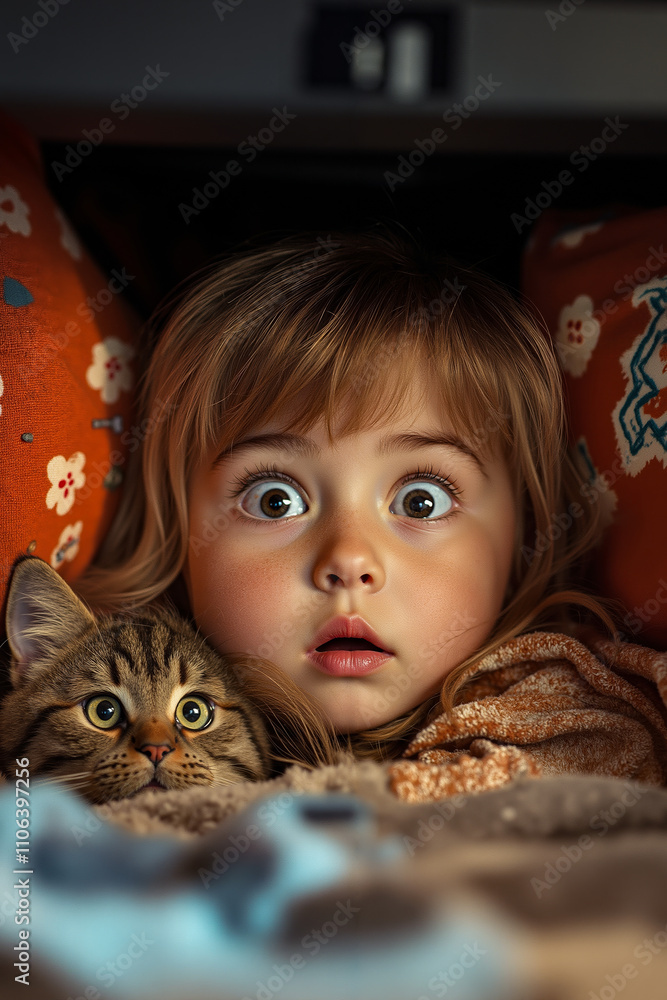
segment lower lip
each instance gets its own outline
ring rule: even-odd
[[[324,651],[310,650],[307,655],[311,662],[322,672],[332,676],[363,676],[378,670],[394,655],[389,653],[370,650],[340,650]]]

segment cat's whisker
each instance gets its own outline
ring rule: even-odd
[[[214,785],[221,786],[233,785],[238,783],[238,780],[233,779],[225,777],[220,777],[215,779],[213,783]],[[211,787],[202,783],[201,787]]]
[[[78,772],[68,772],[63,774],[47,775],[39,775],[36,779],[36,783],[45,783],[51,781],[63,781],[84,776],[89,776],[92,772],[89,770]]]
[[[76,772],[71,772],[68,774],[52,774],[40,775],[35,779],[35,783],[46,785],[51,781],[76,781],[82,778],[89,778],[93,771],[78,771]]]
[[[39,777],[35,778],[35,784],[44,784],[63,783],[76,782],[89,779],[92,773],[91,771],[85,771],[81,772],[62,775],[58,775]]]

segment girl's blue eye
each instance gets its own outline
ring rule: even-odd
[[[432,482],[411,481],[400,489],[393,504],[389,508],[389,512],[417,519],[435,519],[450,512],[453,507],[453,499],[444,488]]]
[[[256,517],[263,519],[283,519],[305,513],[308,508],[302,497],[296,488],[285,482],[280,481],[270,482],[265,481],[258,484],[247,493],[241,504],[244,510]]]

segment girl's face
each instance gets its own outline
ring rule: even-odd
[[[379,426],[336,439],[331,447],[321,423],[306,435],[282,434],[279,424],[259,425],[227,454],[211,453],[195,473],[189,494],[189,556],[184,572],[193,614],[201,631],[220,652],[254,654],[273,661],[316,703],[340,732],[354,732],[393,720],[439,690],[443,679],[487,638],[503,605],[515,545],[516,507],[508,468],[499,454],[482,457],[483,440],[460,441],[442,416],[434,393],[422,398],[417,384],[396,417]]]

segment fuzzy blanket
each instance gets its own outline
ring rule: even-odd
[[[139,838],[113,853],[131,867],[144,844],[157,851],[159,837],[182,839],[179,865],[169,870],[156,860],[163,905],[186,883],[202,906],[217,891],[242,900],[259,890],[274,895],[287,873],[298,880],[309,864],[306,834],[326,843],[344,842],[349,864],[329,883],[309,892],[295,891],[281,919],[282,937],[263,952],[261,940],[243,992],[212,990],[209,1000],[265,1000],[279,989],[284,1000],[333,995],[358,1000],[388,1000],[387,984],[362,985],[363,965],[395,962],[395,975],[411,960],[418,964],[400,998],[426,1000],[451,994],[469,1000],[609,1000],[622,990],[625,1000],[654,1000],[663,995],[667,969],[667,787],[667,727],[667,656],[645,648],[590,639],[586,644],[560,634],[535,633],[512,640],[486,659],[471,676],[454,711],[436,719],[416,736],[402,760],[383,765],[342,756],[336,765],[309,770],[295,766],[271,781],[163,792],[154,788],[98,808],[71,826],[77,872],[90,853],[99,876],[104,831],[128,831]],[[280,984],[275,970],[287,969],[287,957],[306,959],[313,928],[328,927],[343,903],[350,904],[353,965],[346,964],[345,949],[328,945],[326,969],[310,964]],[[83,995],[83,986],[51,976],[38,1000]],[[339,793],[354,797],[372,818],[366,825],[346,820]],[[436,934],[430,973],[418,961],[410,939],[421,946]],[[160,992],[161,1000],[181,1000],[183,989],[174,981],[174,996]],[[279,861],[284,850],[293,852],[281,869]],[[318,989],[307,990],[311,972]],[[395,854],[385,856],[389,841]]]
[[[218,823],[221,814],[234,808],[233,797],[221,798],[219,789],[205,802],[200,788],[174,793],[149,790],[106,811],[107,824],[75,808],[66,791],[45,805],[33,801],[32,848],[35,865],[31,918],[35,936],[29,995],[37,1000],[100,996],[99,977],[119,954],[123,973],[111,995],[138,1000],[271,1000],[279,992],[281,1000],[426,1000],[451,996],[467,1000],[609,1000],[622,990],[624,1000],[655,1000],[663,996],[667,972],[667,790],[616,779],[580,776],[519,778],[502,788],[428,804],[408,805],[386,791],[386,774],[380,765],[345,762],[310,774],[294,767],[268,788],[239,784],[240,796],[256,803]],[[0,979],[7,1000],[25,995],[14,979],[16,927],[0,921]],[[143,833],[191,828],[186,841],[136,835],[138,814],[143,811]],[[250,924],[278,908],[277,934],[267,938]],[[138,937],[151,945],[128,970],[127,942]],[[343,788],[356,789],[361,817],[337,794]],[[202,988],[202,965],[219,965],[210,989]],[[314,957],[313,928],[324,931],[322,950]],[[15,875],[7,874],[2,899],[10,900]],[[10,873],[14,837],[6,846],[5,869]],[[8,822],[14,818],[14,795],[5,802]],[[208,818],[195,834],[193,814]],[[133,840],[117,826],[134,827]],[[339,919],[344,905],[354,917]]]
[[[536,777],[567,774],[591,774],[637,780],[657,787],[667,785],[667,655],[644,647],[593,638],[588,646],[566,635],[536,632],[509,641],[480,663],[465,688],[462,702],[418,733],[406,751],[407,759],[390,767],[390,786],[399,799],[410,802],[434,801],[460,793],[473,793],[506,785],[521,775]]]

